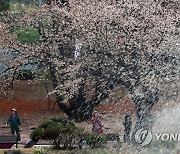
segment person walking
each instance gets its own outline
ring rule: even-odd
[[[10,126],[12,135],[15,135],[15,132],[18,138],[18,142],[19,141],[21,140],[20,135],[21,122],[19,116],[17,114],[16,109],[12,109],[11,112],[11,114],[6,124],[7,127],[10,123]]]
[[[94,111],[92,115],[92,119],[91,120],[93,127],[92,129],[93,133],[103,133],[103,125],[101,123],[101,118],[98,113],[97,111]]]
[[[126,114],[125,117],[125,119],[123,123],[124,127],[124,138],[123,139],[125,143],[130,143],[130,135],[132,127],[132,119],[130,115],[131,114]]]

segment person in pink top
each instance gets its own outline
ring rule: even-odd
[[[101,118],[98,113],[97,111],[94,111],[92,115],[92,119],[91,120],[93,127],[92,129],[93,133],[103,133],[103,125],[101,123]]]

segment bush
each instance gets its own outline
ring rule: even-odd
[[[17,38],[17,40],[21,42],[22,43],[33,43],[37,41],[39,41],[40,37],[40,35],[37,29],[33,28],[29,28],[29,29],[24,30],[18,33]]]
[[[39,128],[35,129],[30,135],[30,138],[35,141],[37,141],[43,137],[43,130],[44,132],[43,128]]]
[[[107,143],[107,139],[105,135],[103,134],[88,134],[85,138],[87,144],[92,148],[101,147]]]
[[[75,126],[75,124],[68,120],[63,118],[54,117],[41,123],[38,127],[38,128],[33,131],[30,135],[31,139],[32,139],[36,141],[40,139],[45,140],[52,141],[55,147],[58,148],[62,147],[65,148],[69,147],[68,148],[72,147],[75,142],[75,141],[79,134],[82,130]]]
[[[37,127],[40,128],[45,129],[54,121],[49,120],[47,120],[43,122]]]
[[[69,120],[63,118],[55,117],[54,117],[49,120],[51,120],[55,122],[56,122],[66,125],[70,125],[74,126],[76,125]]]

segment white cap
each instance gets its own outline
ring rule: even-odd
[[[15,111],[16,113],[16,109],[14,108],[12,109],[11,110],[11,111]]]
[[[95,112],[94,110],[92,114],[98,113],[99,112],[95,110]]]

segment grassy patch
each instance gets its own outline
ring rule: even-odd
[[[22,7],[18,4],[14,3],[10,3],[9,7],[9,11],[10,10],[14,12],[18,12],[21,8]]]
[[[40,39],[40,35],[37,29],[33,28],[29,28],[29,29],[24,30],[18,33],[17,38],[17,40],[21,42],[22,43],[32,43],[36,42]]]
[[[36,72],[36,76],[35,74],[37,80],[51,80],[51,75],[49,70],[46,70],[42,71]]]
[[[33,13],[36,9],[37,11],[38,7],[33,5],[26,5],[22,3],[9,3],[9,10],[13,12],[18,12]]]

